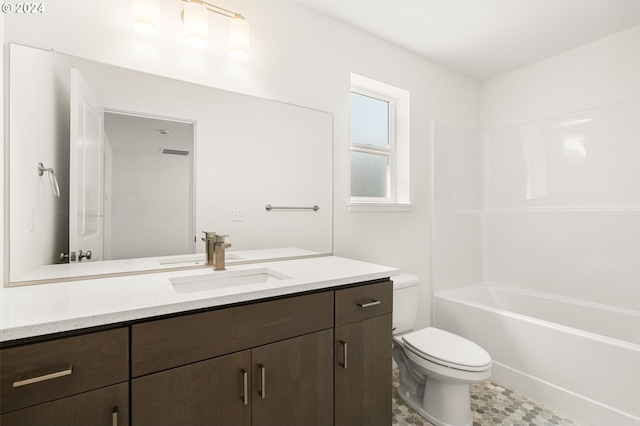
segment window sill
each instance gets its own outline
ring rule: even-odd
[[[351,212],[406,212],[411,211],[412,205],[407,203],[403,204],[399,203],[350,203],[348,206],[348,211]]]

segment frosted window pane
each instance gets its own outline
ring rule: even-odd
[[[385,101],[351,92],[351,143],[387,148],[389,145],[389,103]]]
[[[386,198],[389,196],[388,173],[389,166],[388,161],[389,156],[358,152],[351,152],[351,195],[357,197],[371,197]]]

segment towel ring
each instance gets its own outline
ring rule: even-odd
[[[41,161],[38,165],[38,175],[43,177],[44,172],[48,172],[48,174],[52,189],[53,193],[56,198],[60,198],[60,191],[58,183],[52,168],[48,168],[44,167],[43,163]]]

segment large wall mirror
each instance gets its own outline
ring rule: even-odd
[[[284,257],[332,253],[332,117],[329,113],[143,73],[84,59],[20,45],[9,44],[7,147],[9,222],[8,227],[9,285],[118,273],[128,273],[202,264],[204,247],[200,231],[212,231],[227,235],[231,248],[229,262],[256,260],[264,253]],[[266,209],[266,205],[301,209]]]

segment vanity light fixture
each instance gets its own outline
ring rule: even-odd
[[[228,33],[228,46],[230,55],[239,59],[247,59],[249,52],[250,39],[249,32],[249,26],[244,17],[240,14],[201,0],[179,0],[185,4],[181,15],[184,27],[184,31],[187,44],[198,47],[206,47],[208,43],[208,12],[212,12],[229,18]],[[159,11],[158,0],[132,0],[134,27],[144,33],[153,34],[158,32]]]

